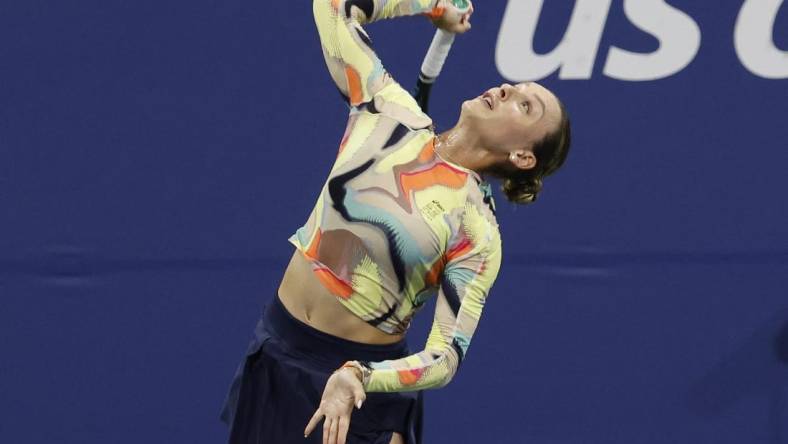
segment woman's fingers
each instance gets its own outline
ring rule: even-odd
[[[307,437],[312,432],[319,422],[323,415],[323,414],[320,408],[318,408],[308,423],[304,431],[304,436]]]
[[[346,444],[346,438],[349,428],[350,420],[348,416],[343,416],[339,418],[338,425],[338,429],[337,444]]]
[[[350,417],[354,404],[359,408],[366,398],[366,394],[357,375],[350,371],[338,372],[330,376],[325,387],[319,408],[311,418],[305,430],[305,435],[311,433],[323,417],[323,424],[322,443],[327,444],[345,443],[349,427]]]
[[[333,420],[331,417],[326,416],[325,420],[323,424],[323,430],[322,443],[325,444],[329,444],[330,426],[330,425]]]
[[[328,443],[331,444],[337,444],[337,437],[339,418],[332,418],[332,419],[329,430],[329,434]]]
[[[353,387],[354,404],[359,410],[366,398],[366,394],[361,384],[359,384]]]
[[[463,34],[468,31],[471,27],[470,23],[466,22],[467,23],[462,23],[457,25],[451,29],[451,33],[452,32],[456,34]]]
[[[323,444],[345,444],[350,422],[350,417],[346,415],[334,418],[325,415],[325,420],[323,423],[323,429],[322,440]],[[319,416],[314,416],[307,428],[305,432],[305,437],[309,435],[319,421],[322,414]]]
[[[468,13],[464,14],[460,17],[459,23],[455,24],[452,28],[452,32],[458,34],[462,34],[468,31],[471,27],[470,19],[471,15],[470,10]]]
[[[467,32],[471,27],[470,20],[472,15],[474,11],[473,3],[469,0],[469,7],[468,11],[463,17],[462,24],[464,25],[464,29],[463,32]]]
[[[472,2],[468,1],[468,5],[467,9],[460,9],[455,6],[451,0],[441,0],[437,5],[430,16],[436,27],[440,28],[452,33],[459,34],[465,33],[471,28],[470,23],[470,19],[474,9]]]

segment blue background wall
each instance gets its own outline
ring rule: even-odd
[[[223,442],[226,433],[216,414],[263,303],[273,295],[292,248],[284,239],[304,221],[325,177],[343,130],[346,112],[325,72],[308,1],[98,0],[63,2],[24,0],[0,5],[0,443],[150,443]],[[573,118],[575,141],[570,159],[533,207],[515,207],[498,198],[505,262],[465,366],[448,388],[428,393],[426,442],[605,443],[788,443],[788,150],[788,80],[766,80],[749,73],[737,59],[731,36],[741,2],[670,1],[698,21],[704,39],[696,59],[677,75],[651,82],[622,82],[602,76],[602,65],[610,44],[647,53],[659,43],[626,20],[621,1],[613,2],[591,80],[561,81],[554,75],[542,82],[562,96]],[[432,99],[434,120],[444,130],[457,118],[460,102],[502,82],[493,58],[505,0],[477,1],[473,31],[459,39]],[[385,64],[404,85],[411,85],[433,30],[424,19],[408,19],[376,24],[368,29]],[[551,2],[543,12],[534,47],[546,53],[560,40],[574,2]],[[784,3],[775,21],[774,44],[788,49],[788,8]],[[430,315],[420,316],[410,338],[413,347],[422,345]]]

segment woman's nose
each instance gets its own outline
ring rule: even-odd
[[[508,84],[509,83],[505,83],[500,86],[500,95],[501,99],[506,99],[511,96],[512,85]]]

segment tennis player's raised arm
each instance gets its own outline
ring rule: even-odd
[[[361,25],[382,19],[431,13],[439,0],[313,0],[313,9],[314,17],[319,34],[323,53],[331,76],[340,91],[353,107],[368,102],[382,89],[390,84],[395,83],[386,71],[371,46],[370,39]]]
[[[366,364],[373,370],[365,387],[366,392],[386,392],[411,391],[441,387],[449,383],[464,358],[481,316],[487,296],[500,268],[501,254],[500,237],[496,228],[484,222],[481,216],[477,213],[467,215],[463,225],[469,232],[458,240],[447,253],[448,261],[444,270],[441,287],[437,301],[433,324],[424,351],[399,359]]]

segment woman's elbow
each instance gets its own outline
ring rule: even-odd
[[[448,385],[453,379],[458,369],[459,362],[455,357],[450,354],[443,356],[443,363],[444,363],[442,371],[437,376],[434,382],[430,388],[442,388]]]

